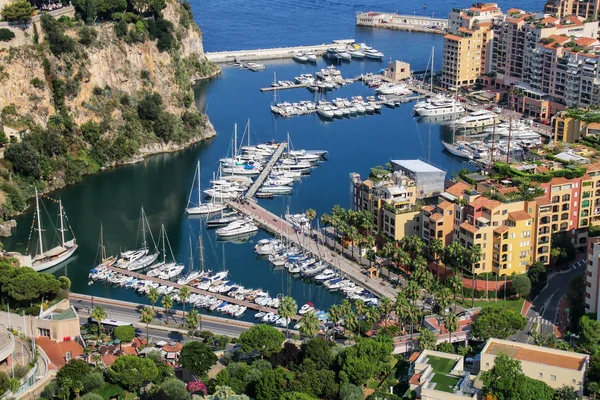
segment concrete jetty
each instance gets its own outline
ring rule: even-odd
[[[370,291],[378,297],[387,297],[393,299],[396,294],[396,290],[390,286],[383,283],[384,281],[379,278],[370,278],[365,275],[365,270],[363,266],[340,255],[326,247],[307,235],[299,234],[290,223],[267,210],[253,201],[248,202],[245,204],[238,202],[228,201],[226,205],[244,215],[251,217],[261,228],[287,240],[329,263],[340,270],[349,279]]]
[[[356,14],[356,26],[372,27],[396,30],[427,33],[445,34],[448,27],[448,18],[436,18],[433,16],[404,15],[400,14],[372,11],[361,13]]]
[[[261,93],[262,92],[268,92],[280,90],[284,90],[300,88],[305,88],[308,86],[305,84],[297,84],[295,85],[282,86],[272,87],[274,86],[260,88]]]
[[[204,54],[209,61],[216,63],[225,63],[247,61],[270,60],[292,58],[297,54],[310,52],[318,56],[325,54],[327,49],[344,50],[350,44],[355,42],[351,39],[345,40],[336,40],[329,44],[311,45],[305,46],[287,47],[263,49],[245,50],[214,52],[208,52]]]
[[[283,153],[287,147],[287,142],[281,142],[278,147],[269,160],[269,161],[265,166],[258,177],[255,180],[252,185],[248,190],[244,196],[252,198],[261,186],[271,171],[274,166],[281,157]]]
[[[171,281],[165,280],[155,277],[149,277],[147,275],[123,269],[110,266],[106,268],[111,271],[136,278],[142,280],[147,280],[158,283],[162,285],[172,286],[180,290],[184,286],[189,286],[191,293],[195,293],[205,295],[207,295],[232,304],[236,304],[245,306],[249,309],[265,312],[277,313],[277,310],[269,307],[262,306],[253,302],[244,300],[240,300],[224,295],[203,290],[187,285],[181,285]],[[297,316],[292,319],[298,319],[301,317]]]

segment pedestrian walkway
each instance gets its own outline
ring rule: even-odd
[[[293,226],[288,222],[255,203],[256,202],[249,202],[243,203],[230,201],[226,204],[231,208],[245,215],[252,217],[254,221],[264,229],[278,236],[284,237],[289,241],[312,253],[315,256],[322,259],[343,272],[350,279],[370,291],[378,297],[388,297],[393,299],[396,294],[396,290],[389,286],[380,278],[368,278],[365,274],[365,269],[356,262],[349,260],[324,246],[319,244],[316,240],[302,233],[297,233]]]
[[[270,159],[252,185],[248,190],[245,196],[251,199],[262,185],[274,166],[281,157],[284,151],[287,147],[287,142],[281,142],[273,154]]]

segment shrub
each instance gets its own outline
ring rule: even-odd
[[[83,386],[83,392],[88,393],[97,389],[101,388],[105,385],[104,374],[101,372],[91,372],[81,378],[81,382]]]
[[[37,77],[34,77],[30,82],[30,84],[34,87],[38,89],[40,89],[44,88],[45,84],[45,82]]]
[[[26,0],[16,0],[5,5],[1,12],[2,17],[7,21],[14,21],[23,22],[30,21],[35,10],[33,6]]]
[[[72,53],[75,49],[75,41],[64,33],[64,29],[61,23],[48,14],[43,14],[41,18],[41,25],[46,35],[46,39],[50,45],[50,49],[54,55],[59,56],[66,53]]]
[[[161,113],[162,109],[162,97],[157,92],[152,94],[148,94],[139,102],[138,107],[138,116],[143,120],[152,121],[156,121]]]
[[[79,42],[84,45],[87,46],[91,45],[95,40],[96,39],[98,34],[96,30],[95,29],[90,27],[84,26],[79,30],[78,34],[79,38]]]
[[[118,38],[122,39],[126,37],[128,32],[128,24],[124,20],[120,20],[114,27],[115,31],[115,35],[116,34]]]
[[[0,41],[2,41],[6,42],[12,40],[14,37],[15,39],[15,34],[9,29],[5,28],[1,28],[0,31]]]
[[[114,338],[119,339],[123,342],[128,342],[132,341],[135,336],[135,330],[133,326],[131,325],[123,325],[125,326],[120,326],[116,328],[113,330],[113,334]]]

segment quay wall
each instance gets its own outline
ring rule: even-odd
[[[356,19],[356,25],[360,26],[381,28],[417,32],[444,34],[448,28],[448,18],[437,18],[425,16],[408,15],[404,15],[392,13],[376,12],[366,12],[357,14]]]
[[[334,43],[328,44],[290,47],[263,49],[230,51],[216,52],[208,52],[204,54],[209,61],[216,63],[225,63],[237,61],[250,61],[267,60],[291,58],[298,53],[311,52],[317,55],[323,55],[327,49],[332,48],[338,50],[343,50],[347,48],[347,43]]]

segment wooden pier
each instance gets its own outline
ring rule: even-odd
[[[355,42],[352,40],[335,40],[333,43],[327,44],[303,46],[276,48],[247,50],[212,52],[205,53],[206,58],[210,61],[216,63],[224,63],[248,61],[267,60],[293,58],[296,54],[309,52],[318,56],[326,53],[327,49],[345,50],[348,45]]]
[[[271,157],[269,161],[265,166],[258,177],[255,180],[252,185],[248,190],[244,196],[252,198],[264,182],[274,166],[281,157],[283,153],[287,147],[287,142],[281,142],[278,147]]]
[[[262,92],[268,92],[280,90],[284,90],[301,88],[305,88],[308,86],[305,84],[296,84],[294,85],[282,86],[272,87],[274,86],[260,88],[261,93]]]
[[[384,281],[379,278],[370,278],[365,275],[366,269],[357,263],[346,258],[329,249],[307,235],[297,233],[293,226],[288,222],[253,202],[244,203],[229,201],[226,204],[231,208],[246,216],[250,216],[262,229],[266,230],[279,237],[283,237],[290,242],[307,251],[338,269],[349,279],[359,285],[367,289],[375,295],[379,297],[395,298],[396,290],[390,286],[383,283]]]
[[[168,280],[164,280],[156,277],[150,277],[146,275],[124,269],[113,267],[107,267],[107,269],[111,271],[143,280],[147,280],[158,283],[162,285],[172,286],[180,290],[184,286],[188,286],[192,294],[195,293],[210,296],[229,303],[245,306],[249,309],[264,312],[268,312],[277,313],[277,310],[272,308],[263,306],[246,300],[239,300],[228,296],[199,289],[189,285],[182,285]],[[297,320],[301,318],[297,316],[291,319]]]

